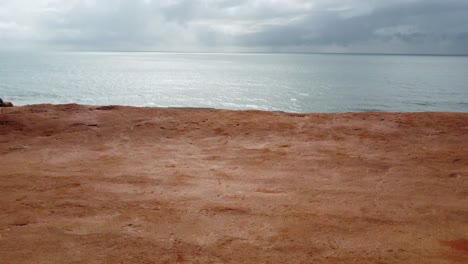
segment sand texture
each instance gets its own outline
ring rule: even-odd
[[[146,263],[464,263],[468,263],[468,113],[406,113],[293,114],[251,111],[234,111],[203,109],[170,109],[65,105],[38,105],[0,109],[0,263]]]

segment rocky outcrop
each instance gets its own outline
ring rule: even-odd
[[[3,101],[0,97],[0,107],[13,107],[14,105],[10,102]]]

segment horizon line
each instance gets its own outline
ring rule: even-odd
[[[315,55],[364,55],[387,56],[432,56],[463,57],[468,56],[468,53],[463,54],[452,53],[454,54],[434,53],[393,53],[371,52],[284,52],[252,51],[185,51],[156,50],[44,50],[39,52],[73,52],[80,53],[91,52],[114,53],[156,53],[179,54],[280,54]],[[30,50],[25,52],[31,52]]]

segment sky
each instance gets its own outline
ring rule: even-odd
[[[468,0],[256,0],[30,0],[0,0],[0,50],[23,49],[56,50],[145,51],[208,52],[320,52],[343,53],[401,53],[424,54],[468,54]]]

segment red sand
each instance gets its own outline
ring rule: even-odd
[[[0,263],[320,263],[468,263],[468,114],[452,113],[420,113],[408,114],[386,113],[314,114],[302,115],[252,111],[243,112],[203,109],[169,109],[39,105],[0,110]]]

